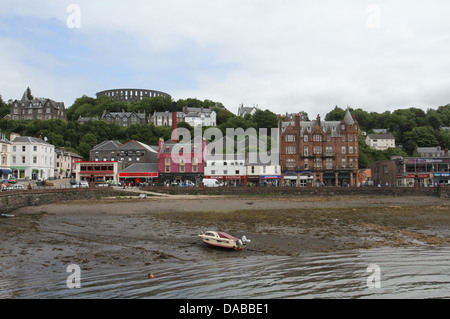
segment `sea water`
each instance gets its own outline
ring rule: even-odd
[[[60,273],[53,270],[47,273],[11,275],[0,275],[0,298],[84,298],[107,299],[113,298],[136,299],[169,299],[173,298],[184,299],[231,299],[350,298],[450,298],[450,247],[422,247],[415,248],[382,248],[366,250],[302,255],[298,257],[265,256],[237,258],[232,254],[200,260],[180,261],[165,261],[140,267],[126,268],[109,268],[105,266],[93,267],[79,273],[80,288],[70,288],[68,277],[74,275],[62,268]]]

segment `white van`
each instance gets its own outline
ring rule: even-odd
[[[203,183],[205,187],[217,187],[222,186],[222,182],[221,184],[217,179],[203,179]]]

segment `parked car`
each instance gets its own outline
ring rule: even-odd
[[[222,182],[221,184],[217,179],[203,179],[204,186],[207,187],[218,187],[222,186]]]
[[[24,186],[20,184],[15,184],[17,185],[13,185],[6,187],[6,189],[4,190],[9,191],[14,191],[25,190]]]
[[[110,186],[109,183],[105,182],[107,181],[101,180],[99,180],[95,182],[95,186],[98,187],[106,187]]]
[[[89,183],[86,181],[80,181],[79,184],[79,188],[89,188]]]
[[[15,177],[13,176],[12,176],[8,179],[8,183],[13,184],[17,183],[17,181]]]

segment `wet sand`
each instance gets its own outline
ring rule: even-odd
[[[192,260],[233,255],[239,258],[258,255],[300,256],[304,254],[356,249],[367,249],[386,246],[397,247],[426,246],[450,246],[450,204],[448,200],[431,197],[351,197],[275,198],[200,196],[171,196],[173,197],[123,198],[100,199],[88,201],[75,201],[24,208],[14,211],[15,218],[0,218],[0,266],[5,273],[19,273],[23,271],[43,271],[75,263],[86,269],[102,265],[110,267],[126,267],[152,264],[166,260]],[[201,230],[223,230],[237,237],[245,236],[252,241],[245,250],[239,252],[214,248],[202,243],[197,236]]]

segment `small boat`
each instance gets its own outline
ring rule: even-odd
[[[209,245],[237,250],[240,250],[246,247],[246,246],[250,241],[244,236],[240,239],[223,232],[207,231],[202,234],[198,235],[202,240],[205,243]]]

